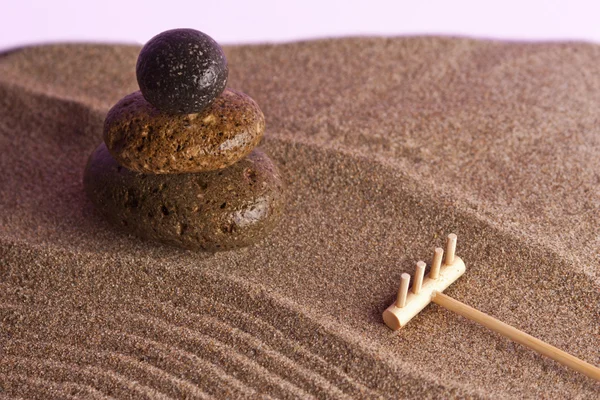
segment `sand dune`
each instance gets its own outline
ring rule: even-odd
[[[71,44],[20,49],[0,56],[0,296],[0,398],[326,398],[593,398],[600,393],[599,384],[432,304],[406,327],[394,334],[384,326],[380,314],[394,298],[401,272],[413,273],[415,260],[428,259],[450,231],[459,234],[458,253],[467,263],[467,273],[447,290],[450,295],[522,329],[593,364],[600,365],[600,79],[600,46],[581,43],[510,43],[451,38],[357,38],[226,48],[231,72],[229,86],[250,94],[261,106],[268,122],[263,147],[279,165],[290,188],[285,220],[270,237],[250,248],[213,254],[184,251],[139,240],[115,230],[97,214],[83,192],[82,173],[88,156],[101,140],[104,114],[119,98],[136,89],[134,69],[138,46]]]

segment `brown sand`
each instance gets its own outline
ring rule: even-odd
[[[467,273],[447,290],[448,294],[598,366],[600,358],[600,45],[578,43],[527,44],[428,37],[341,39],[279,45],[227,47],[231,86],[256,98],[266,115],[267,129],[263,147],[278,162],[290,185],[287,215],[275,233],[254,247],[211,255],[189,252],[138,240],[115,231],[98,215],[84,195],[81,177],[87,157],[101,140],[103,115],[120,97],[136,89],[134,69],[138,46],[64,45],[29,48],[0,57],[0,225],[0,397],[34,398],[136,398],[229,397],[410,398],[597,398],[600,384],[432,304],[403,329],[394,334],[382,324],[381,313],[393,300],[402,271],[412,273],[416,259],[429,259],[448,232],[459,234],[458,252],[467,263]]]

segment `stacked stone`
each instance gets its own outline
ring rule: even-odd
[[[220,46],[206,34],[192,29],[176,29],[156,35],[144,46],[138,58],[136,73],[140,90],[121,99],[108,113],[104,125],[104,142],[91,155],[84,174],[84,184],[87,195],[107,220],[141,237],[196,250],[223,250],[249,245],[263,238],[275,227],[284,206],[284,186],[276,165],[257,146],[263,135],[265,127],[264,116],[256,102],[244,93],[226,88],[228,73],[227,61]]]

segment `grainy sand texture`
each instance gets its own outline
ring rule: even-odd
[[[446,293],[593,364],[600,365],[600,45],[580,43],[512,43],[455,38],[409,37],[405,38],[353,38],[285,44],[227,47],[231,87],[247,93],[259,103],[268,124],[261,146],[278,164],[288,183],[288,203],[283,221],[273,234],[251,248],[213,254],[192,252],[143,241],[116,230],[102,219],[84,195],[81,176],[89,154],[101,141],[104,115],[118,99],[137,89],[134,66],[140,47],[116,45],[52,45],[15,50],[0,56],[0,398],[382,398],[591,399],[600,396],[600,384],[433,304],[397,333],[383,325],[381,312],[394,300],[401,273],[413,273],[416,260],[428,261],[450,231],[458,235],[458,251],[468,270]]]

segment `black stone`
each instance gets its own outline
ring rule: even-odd
[[[151,39],[142,49],[139,55],[136,68],[137,79],[141,92],[147,101],[160,110],[169,113],[191,114],[200,112],[209,105],[222,93],[226,86],[228,75],[228,68],[226,59],[221,47],[209,36],[199,31],[191,29],[175,29],[160,33]]]

